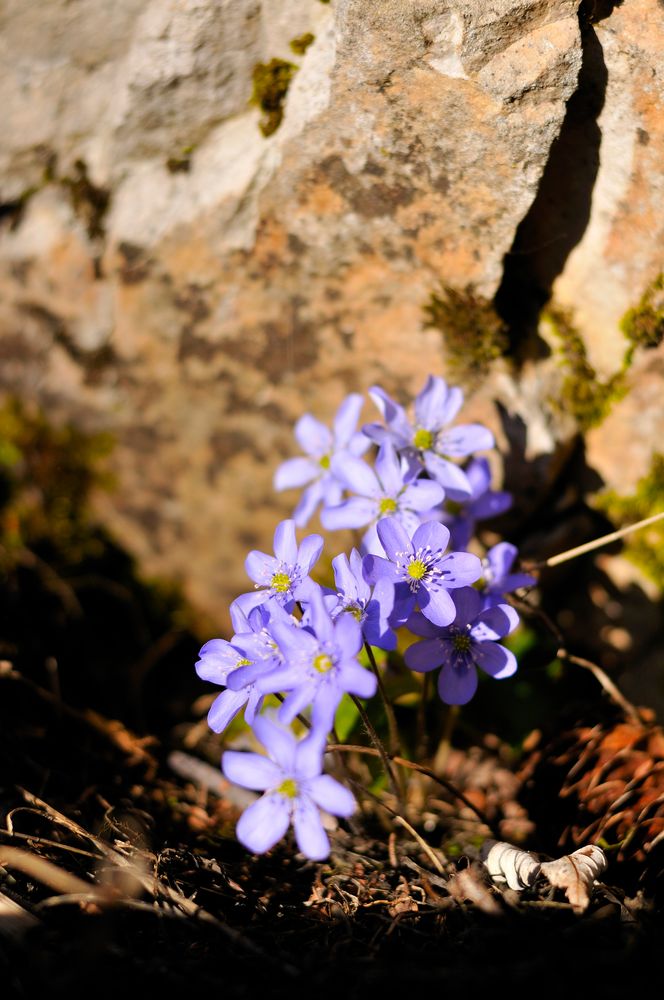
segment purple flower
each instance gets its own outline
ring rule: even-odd
[[[242,651],[226,640],[220,639],[211,639],[201,648],[195,668],[198,675],[202,679],[226,687],[230,675],[249,662]],[[213,731],[218,733],[222,732],[242,708],[246,704],[245,718],[250,724],[261,704],[263,696],[253,688],[246,688],[240,691],[224,690],[216,697],[208,713],[208,724]]]
[[[519,622],[518,614],[510,605],[502,604],[482,610],[482,597],[473,587],[467,587],[455,591],[452,597],[456,610],[455,622],[444,628],[437,628],[418,616],[413,616],[408,623],[411,630],[425,638],[411,646],[405,651],[405,662],[412,669],[419,672],[430,671],[442,665],[438,681],[438,690],[441,698],[446,704],[457,705],[466,704],[474,695],[478,686],[477,666],[496,679],[508,678],[517,670],[517,663],[513,653],[497,641],[511,632]]]
[[[449,530],[437,521],[428,521],[417,528],[411,539],[394,517],[380,520],[377,530],[388,559],[369,554],[365,559],[365,569],[370,580],[377,581],[384,576],[394,581],[396,593],[394,617],[403,620],[409,616],[417,603],[424,616],[436,625],[447,625],[454,620],[456,609],[448,590],[455,588],[466,587],[481,576],[481,564],[478,556],[463,552],[445,552],[449,539]]]
[[[202,679],[228,688],[217,696],[208,713],[208,723],[213,732],[222,732],[245,704],[245,720],[251,724],[257,711],[261,708],[263,696],[252,684],[258,676],[267,674],[281,663],[279,650],[269,635],[266,627],[271,618],[278,617],[286,621],[296,621],[274,602],[271,616],[265,605],[254,608],[246,616],[237,602],[233,602],[230,609],[232,624],[236,631],[231,640],[211,639],[201,648],[195,668]]]
[[[392,516],[412,532],[421,520],[419,512],[429,510],[443,501],[444,491],[438,484],[426,479],[417,479],[403,467],[392,444],[386,441],[379,449],[375,463],[375,471],[364,461],[350,457],[343,459],[336,457],[332,464],[335,473],[346,489],[358,495],[346,500],[338,506],[325,508],[321,515],[321,522],[328,531],[343,528],[357,528],[370,525],[362,541],[363,551],[378,553],[382,551],[376,533],[375,525],[379,519]]]
[[[537,581],[533,576],[525,573],[511,573],[512,566],[518,554],[517,548],[512,544],[505,542],[501,542],[491,548],[482,560],[482,584],[480,590],[485,608],[494,606],[504,603],[504,596],[522,587],[530,587],[535,585]]]
[[[458,387],[449,387],[442,377],[429,376],[424,388],[415,399],[415,424],[411,423],[404,409],[387,395],[382,388],[375,386],[368,393],[381,412],[388,426],[369,424],[362,428],[365,434],[378,443],[388,440],[417,467],[424,467],[431,478],[442,485],[448,499],[463,500],[469,497],[472,491],[465,472],[451,460],[466,457],[476,451],[494,447],[494,437],[488,429],[478,424],[457,425],[451,428],[447,426],[456,416],[463,402],[463,393]]]
[[[258,590],[241,595],[236,602],[245,614],[257,605],[274,600],[288,611],[292,610],[298,600],[306,600],[308,592],[314,585],[308,574],[320,555],[323,543],[321,536],[315,534],[305,537],[298,549],[294,520],[285,520],[277,526],[274,537],[274,556],[254,550],[249,553],[245,561],[245,567],[248,575],[255,583]]]
[[[337,555],[332,561],[337,592],[338,605],[332,609],[332,618],[336,620],[341,614],[351,614],[360,624],[364,640],[371,645],[386,650],[395,650],[397,643],[396,635],[391,626],[389,619],[394,607],[394,583],[384,577],[378,580],[373,589],[365,579],[362,558],[356,549],[352,549],[350,559],[344,554]]]
[[[271,632],[283,655],[283,666],[256,680],[256,687],[264,694],[289,691],[278,713],[279,720],[289,724],[300,711],[312,705],[312,726],[326,734],[332,728],[335,712],[345,692],[364,698],[372,697],[377,688],[376,677],[358,663],[357,656],[363,641],[359,622],[351,615],[342,615],[334,622],[326,607],[321,589],[317,588],[310,596],[309,610],[311,625],[303,629],[277,622],[271,628]]]
[[[351,792],[330,776],[322,773],[323,742],[318,734],[313,733],[298,742],[294,735],[262,717],[256,717],[253,726],[255,733],[268,752],[268,757],[253,753],[226,751],[222,757],[222,769],[227,779],[243,787],[264,792],[263,796],[245,810],[238,823],[236,832],[239,841],[253,853],[264,853],[274,846],[285,834],[292,823],[299,850],[312,860],[322,860],[329,856],[330,846],[320,815],[320,809],[337,816],[348,817],[354,812],[356,804]]]
[[[344,488],[337,479],[331,467],[332,457],[358,456],[364,453],[371,443],[362,432],[355,431],[364,400],[360,394],[350,394],[341,404],[334,419],[332,431],[310,414],[302,415],[295,427],[295,436],[306,456],[290,459],[281,464],[276,471],[273,485],[277,491],[308,485],[294,511],[293,520],[298,527],[305,526],[322,500],[327,507],[341,503]]]
[[[451,535],[451,545],[456,549],[466,550],[474,533],[476,522],[500,515],[512,506],[512,496],[508,492],[491,490],[491,472],[488,460],[482,457],[472,459],[464,470],[471,488],[470,497],[463,501],[445,503],[439,519],[449,527]]]

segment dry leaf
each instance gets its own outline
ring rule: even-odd
[[[498,883],[506,883],[510,889],[520,890],[530,887],[537,877],[540,871],[540,863],[529,853],[519,849],[506,842],[486,841],[482,849],[482,859],[492,879]]]
[[[448,890],[453,897],[461,901],[470,901],[482,911],[493,915],[501,913],[501,908],[474,868],[470,867],[459,872],[448,881],[447,886]]]
[[[408,884],[400,884],[396,890],[394,899],[388,905],[388,911],[391,916],[395,917],[401,913],[418,911],[419,908],[417,903],[411,896]]]
[[[551,862],[542,863],[541,870],[552,886],[564,889],[567,899],[575,910],[582,912],[588,905],[593,884],[596,879],[607,868],[607,860],[604,851],[596,845],[588,845],[571,854]]]
[[[572,907],[579,913],[587,908],[593,883],[608,865],[603,849],[595,845],[588,845],[571,854],[550,862],[540,863],[529,853],[504,842],[486,841],[482,851],[483,861],[494,881],[508,885],[510,889],[520,890],[531,887],[539,875],[545,876],[552,887],[563,889]]]

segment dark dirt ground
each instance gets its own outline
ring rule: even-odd
[[[361,807],[356,816],[331,833],[332,854],[324,864],[307,861],[287,839],[268,855],[253,858],[236,842],[237,792],[223,783],[218,768],[221,740],[208,732],[204,718],[214,689],[198,680],[193,667],[201,641],[175,591],[142,583],[126,553],[70,505],[77,490],[82,510],[89,483],[80,463],[65,464],[71,445],[30,426],[30,447],[19,438],[24,472],[0,481],[0,980],[3,998],[87,994],[116,998],[127,986],[175,991],[209,987],[229,998],[250,997],[261,987],[277,998],[309,993],[350,1000],[377,991],[449,987],[496,992],[505,987],[621,998],[639,989],[656,995],[664,983],[664,737],[652,711],[618,707],[583,658],[605,655],[595,641],[604,628],[588,595],[610,590],[589,558],[541,579],[542,604],[527,621],[516,681],[486,684],[455,723],[449,751],[440,753],[451,730],[434,698],[425,717],[400,709],[408,756],[417,742],[436,779],[404,769],[404,804],[377,788],[379,766],[361,750],[343,753]],[[610,862],[582,912],[542,877],[521,893],[491,883],[479,855],[485,839],[503,840],[551,859],[600,840]],[[579,501],[578,490],[564,511],[554,504],[505,532],[525,552],[545,556],[544,538],[555,551],[602,533],[607,527]],[[369,740],[359,725],[346,738],[365,750]],[[567,656],[552,621],[566,622]],[[566,483],[555,483],[556,495],[571,495]],[[58,468],[56,490],[48,463]],[[572,465],[569,482],[581,481]]]
[[[522,893],[491,885],[479,860],[479,841],[490,835],[561,855],[551,837],[567,821],[568,805],[543,787],[552,781],[534,751],[516,767],[497,740],[451,752],[446,770],[455,787],[487,814],[491,830],[452,792],[412,773],[408,782],[409,820],[434,855],[369,797],[354,823],[332,833],[332,857],[323,864],[306,861],[288,840],[265,857],[250,857],[232,837],[237,810],[220,783],[215,791],[177,774],[169,764],[169,741],[138,736],[89,708],[72,707],[7,666],[0,678],[0,894],[0,966],[4,996],[69,995],[78,991],[111,997],[127,986],[173,989],[210,986],[230,997],[245,997],[264,986],[276,998],[307,990],[322,995],[366,996],[367,991],[437,986],[563,988],[621,997],[633,989],[656,989],[664,980],[662,955],[664,863],[661,839],[648,854],[612,860],[584,913],[575,912],[563,893],[541,880]],[[615,733],[616,716],[604,706],[598,730]]]

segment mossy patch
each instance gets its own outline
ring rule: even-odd
[[[620,369],[605,381],[601,381],[589,360],[584,342],[574,324],[570,312],[550,306],[543,315],[542,320],[548,324],[553,334],[558,338],[560,345],[561,362],[566,372],[558,398],[551,401],[556,407],[572,416],[582,431],[586,431],[602,422],[608,414],[613,404],[624,396],[627,388],[625,378],[628,366],[627,360]]]
[[[279,58],[273,58],[267,63],[259,63],[254,67],[252,79],[253,83],[253,89],[250,102],[260,108],[263,113],[259,126],[263,135],[267,137],[273,134],[281,124],[283,117],[283,107],[290,84],[298,68],[295,64]]]
[[[294,38],[289,42],[289,46],[296,55],[302,56],[314,41],[315,37],[311,32],[307,32]]]
[[[92,502],[94,494],[115,485],[106,464],[114,439],[107,433],[87,433],[74,425],[50,419],[46,412],[15,398],[0,404],[0,608],[0,660],[9,659],[19,673],[74,705],[84,705],[139,727],[148,722],[157,706],[170,717],[170,725],[184,718],[201,686],[193,670],[183,672],[182,663],[193,663],[200,644],[188,629],[194,617],[175,582],[142,580],[130,554],[121,548],[95,519]]]
[[[190,145],[182,149],[178,154],[174,154],[166,159],[166,167],[170,173],[188,173],[191,167],[191,158],[194,151],[195,147]]]
[[[77,215],[83,220],[90,239],[104,236],[104,219],[110,203],[110,193],[105,189],[94,184],[89,178],[85,161],[78,159],[74,162],[72,175],[60,178],[59,183],[68,192],[72,206]]]
[[[103,471],[102,460],[113,446],[110,434],[86,434],[71,425],[56,426],[50,423],[42,411],[28,407],[18,399],[9,399],[0,409],[0,544],[3,562],[12,559],[12,553],[20,549],[47,546],[49,550],[68,560],[76,561],[87,551],[91,538],[89,530],[89,497],[93,488],[111,486],[110,476]]]
[[[443,337],[450,374],[463,384],[474,384],[487,374],[493,361],[506,355],[509,347],[507,326],[497,313],[491,301],[478,294],[470,287],[460,290],[444,284],[439,293],[433,293],[424,308],[425,316],[425,326],[439,330]]]
[[[648,349],[657,348],[664,338],[664,273],[660,273],[647,287],[637,305],[626,312],[620,321],[620,328],[630,344],[628,351],[630,363],[632,354],[637,347],[642,347]]]
[[[609,491],[598,496],[595,501],[596,506],[601,510],[619,527],[635,523],[664,510],[664,454],[656,453],[653,457],[651,466],[647,474],[640,480],[634,493],[629,496],[621,496],[614,491]],[[664,591],[664,522],[661,521],[626,537],[624,554]]]

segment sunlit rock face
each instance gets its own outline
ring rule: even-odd
[[[0,11],[1,99],[5,123],[0,159],[2,226],[0,233],[0,388],[38,399],[55,416],[114,431],[118,443],[113,456],[118,488],[99,500],[99,511],[150,572],[180,578],[195,604],[225,624],[227,602],[249,586],[242,563],[248,548],[269,549],[275,522],[290,513],[296,497],[272,493],[273,470],[295,450],[291,425],[304,410],[329,420],[346,394],[379,383],[406,401],[430,372],[445,375],[449,359],[443,334],[425,323],[425,307],[442,283],[496,302],[509,323],[521,364],[499,359],[476,385],[466,415],[490,422],[507,448],[493,400],[528,425],[524,451],[539,461],[528,485],[532,495],[546,490],[576,431],[575,419],[555,405],[564,376],[554,339],[537,333],[540,310],[550,297],[571,312],[600,381],[619,368],[625,346],[618,320],[662,267],[664,168],[664,30],[657,0],[580,5],[572,0],[414,0],[331,0],[84,0],[33,5],[13,0]],[[645,470],[661,437],[660,403],[652,387],[661,377],[661,351],[636,352],[632,389],[606,421],[630,421],[631,463],[612,446],[618,432],[594,428],[589,455],[606,482],[626,490]],[[255,69],[291,63],[287,93],[258,92]]]

